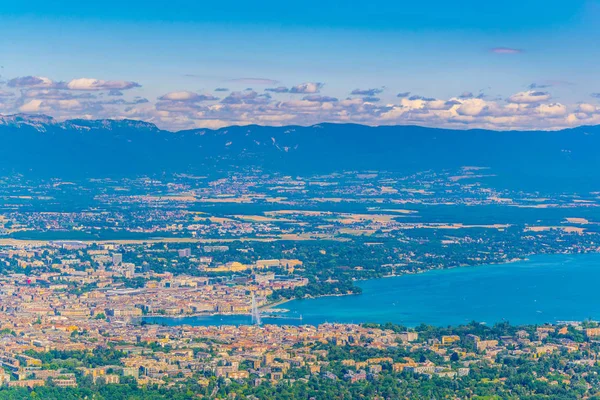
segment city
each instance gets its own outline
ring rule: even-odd
[[[2,2],[0,12],[0,400],[600,400],[600,77],[599,73],[600,0],[333,1],[31,0]]]
[[[592,395],[599,384],[596,361],[600,328],[592,321],[519,326],[470,324],[453,328],[380,324],[303,323],[302,316],[287,315],[286,303],[292,299],[337,295],[361,295],[360,280],[419,273],[428,270],[520,261],[534,254],[598,252],[595,194],[573,196],[501,191],[487,185],[485,174],[468,170],[404,176],[386,173],[355,174],[304,179],[236,174],[213,181],[174,176],[170,182],[155,180],[33,183],[8,177],[2,189],[4,238],[0,239],[0,288],[3,384],[12,390],[31,390],[50,395],[56,390],[71,390],[76,397],[92,391],[135,390],[148,396],[155,392],[184,398],[190,387],[198,397],[275,396],[274,391],[310,393],[323,385],[343,397],[370,392],[370,397],[445,395],[474,396],[545,393],[563,396],[576,382],[578,395]],[[436,211],[443,207],[478,209],[463,222]],[[58,204],[67,184],[76,196],[91,190],[75,203]],[[486,210],[521,210],[521,217],[487,216]],[[534,387],[514,381],[517,374],[533,374]],[[239,318],[234,325],[222,324],[229,318]],[[543,221],[538,211],[552,210]]]

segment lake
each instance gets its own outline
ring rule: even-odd
[[[508,321],[513,324],[535,324],[549,322],[591,319],[600,319],[600,300],[597,296],[600,279],[600,254],[580,254],[576,255],[547,255],[533,256],[530,260],[500,265],[488,265],[431,271],[419,274],[365,281],[358,284],[364,290],[362,295],[331,297],[292,301],[279,306],[290,311],[284,315],[291,318],[263,318],[263,323],[299,325],[332,322],[356,323],[371,322],[383,323],[390,322],[411,326],[423,323],[439,326],[456,325],[476,321],[490,324],[501,321]],[[211,316],[205,317],[171,318],[147,318],[148,322],[175,325],[187,324],[194,325],[251,324],[250,316]]]

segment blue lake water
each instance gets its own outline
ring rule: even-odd
[[[296,300],[280,306],[291,311],[285,314],[291,318],[264,318],[263,323],[298,325],[302,324],[318,324],[326,322],[341,322],[352,323],[375,322],[379,323],[392,322],[409,326],[414,326],[423,323],[440,326],[464,324],[473,321],[489,323],[508,321],[514,324],[530,324],[571,320],[600,319],[600,254],[581,254],[577,255],[546,255],[536,256],[527,261],[498,265],[489,265],[432,271],[426,273],[359,282],[364,294],[353,296],[327,297],[305,300]],[[211,316],[206,317],[172,318],[150,318],[148,322],[176,325],[184,324],[195,325],[251,324],[250,316]]]

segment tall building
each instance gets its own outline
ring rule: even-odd
[[[121,253],[113,253],[112,257],[112,261],[113,265],[118,265],[122,263],[123,258]]]

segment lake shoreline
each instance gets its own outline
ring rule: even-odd
[[[600,281],[600,253],[577,253],[573,254],[543,254],[504,263],[427,270],[422,272],[438,272],[427,274],[420,272],[356,281],[363,290],[362,294],[333,294],[301,299],[285,299],[263,306],[262,311],[280,310],[278,315],[264,315],[265,319],[274,319],[266,324],[293,325],[318,325],[325,322],[352,323],[384,323],[389,322],[410,326],[415,326],[424,323],[435,326],[460,325],[474,321],[490,324],[505,321],[518,324],[535,324],[568,320],[600,319],[600,312],[589,298],[594,291],[594,283]],[[205,314],[196,320],[187,316],[165,317],[160,323],[201,325],[250,324],[250,315],[219,315],[209,316]],[[556,293],[562,294],[558,299]],[[277,308],[285,304],[285,308]]]

